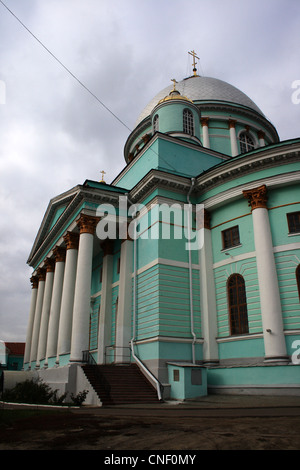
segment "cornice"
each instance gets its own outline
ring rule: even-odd
[[[210,169],[198,176],[195,191],[199,193],[210,190],[224,183],[261,170],[285,165],[291,163],[300,163],[300,142],[298,142],[296,146],[289,144],[285,147],[274,148],[274,146],[266,147],[245,155],[240,155],[216,166]]]

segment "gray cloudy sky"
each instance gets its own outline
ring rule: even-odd
[[[106,182],[110,183],[124,166],[123,147],[129,133],[142,109],[158,91],[170,84],[173,77],[180,80],[192,74],[191,58],[187,52],[194,49],[201,59],[198,68],[200,74],[225,80],[245,92],[257,104],[276,127],[282,140],[300,136],[300,106],[292,103],[292,83],[300,78],[300,0],[2,0],[39,40],[123,122],[124,126],[66,72],[6,9],[0,1],[0,258],[0,339],[7,341],[25,341],[31,291],[29,279],[32,271],[26,262],[36,234],[50,199],[87,179],[100,180],[100,170],[106,170]]]

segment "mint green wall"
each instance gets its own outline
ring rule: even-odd
[[[222,159],[208,153],[203,148],[196,145],[190,146],[177,138],[176,142],[167,140],[162,137],[158,137],[147,150],[146,150],[139,156],[135,158],[120,178],[115,186],[130,189],[136,185],[151,169],[158,169],[189,177],[194,177],[198,175],[202,172],[221,162]]]
[[[272,233],[273,245],[277,246],[300,242],[300,235],[289,235],[289,230],[287,220],[287,214],[293,212],[300,211],[300,195],[299,184],[295,184],[268,191],[268,199],[269,217]]]
[[[296,250],[292,250],[280,252],[274,254],[276,264],[282,309],[284,329],[287,330],[300,329],[300,304],[299,293],[296,278],[296,269],[300,262],[300,249]]]
[[[136,332],[138,340],[149,338],[160,335],[182,338],[191,338],[190,296],[189,283],[189,273],[187,268],[182,268],[164,265],[155,265],[137,276],[137,306],[138,314],[136,324]],[[194,318],[194,331],[199,339],[201,335],[200,301],[199,288],[199,270],[193,270],[193,296]]]
[[[264,343],[263,338],[254,338],[248,337],[244,339],[236,339],[232,336],[232,340],[224,342],[219,342],[218,346],[219,354],[220,359],[226,359],[254,357],[261,358],[265,356]]]
[[[231,263],[215,269],[214,271],[216,291],[217,313],[218,337],[225,337],[230,336],[230,330],[227,293],[227,281],[231,274],[238,273],[244,276],[246,291],[248,315],[249,333],[252,334],[262,332],[262,327],[260,307],[259,288],[258,284],[256,262],[255,258],[250,258],[248,259]],[[244,343],[241,341],[241,347],[244,347]],[[224,348],[229,347],[225,345]]]
[[[192,112],[194,120],[194,135],[200,139],[200,130],[199,113],[194,107],[194,106],[185,101],[181,102],[170,100],[158,106],[156,111],[154,111],[153,116],[158,115],[159,117],[159,132],[163,133],[174,132],[183,132],[183,113],[184,109],[188,109]]]
[[[286,366],[270,366],[244,367],[246,368],[237,367],[218,369],[208,369],[208,386],[219,385],[228,386],[235,385],[248,385],[252,386],[259,385],[263,386],[272,385],[277,385],[300,384],[300,365],[288,365]]]
[[[255,251],[253,232],[252,214],[249,209],[247,201],[243,198],[224,205],[210,212],[211,218],[210,225],[211,223],[211,232],[213,248],[213,261],[216,263],[228,259],[228,257],[225,253],[227,252],[234,256]],[[231,249],[227,249],[223,250],[222,241],[222,231],[235,226],[238,226],[240,235],[240,246],[237,246]]]

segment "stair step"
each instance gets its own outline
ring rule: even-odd
[[[86,376],[98,395],[103,405],[107,405],[123,403],[158,403],[157,392],[140,370],[136,364],[116,365],[87,365],[82,366]]]

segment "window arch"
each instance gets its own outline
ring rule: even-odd
[[[159,130],[159,116],[160,115],[156,114],[153,119],[153,133],[160,131]]]
[[[298,288],[299,300],[300,302],[300,263],[296,269],[296,279]]]
[[[194,135],[194,120],[193,113],[188,109],[184,109],[183,112],[183,132],[190,135]]]
[[[251,136],[249,132],[242,132],[239,137],[240,149],[241,153],[245,153],[255,149],[255,141],[253,137]]]
[[[245,334],[249,332],[248,319],[247,304],[245,284],[244,278],[239,274],[234,274],[229,277],[227,284],[227,288],[228,302],[230,325],[230,329],[231,335]]]

